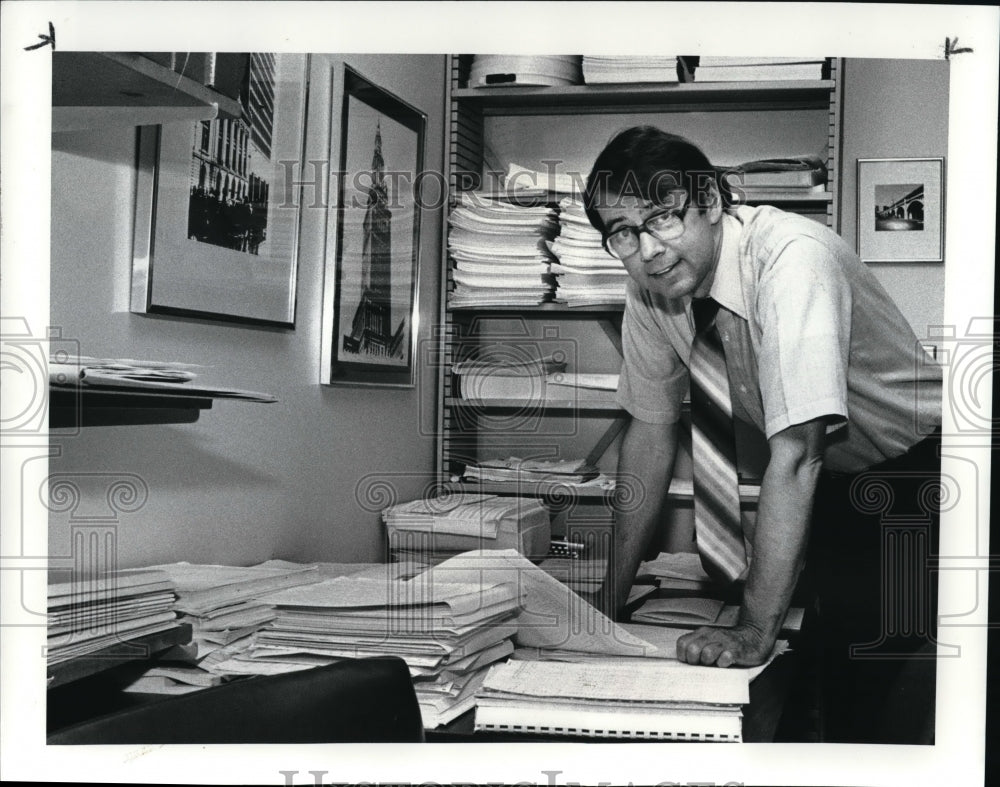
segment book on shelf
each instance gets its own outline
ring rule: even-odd
[[[696,83],[717,82],[726,82],[806,80],[821,80],[826,69],[825,60],[814,60],[806,62],[792,62],[748,64],[704,65],[700,63],[694,70],[693,78]]]
[[[677,83],[681,78],[678,69],[678,56],[622,55],[601,56],[597,55],[584,55],[582,64],[583,80],[585,84],[667,83]]]

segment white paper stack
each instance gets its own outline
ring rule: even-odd
[[[677,56],[634,56],[628,55],[600,56],[584,55],[582,62],[583,79],[586,84],[616,83],[675,83],[679,81],[677,70]]]
[[[272,596],[277,615],[273,622],[256,634],[251,648],[215,666],[216,671],[232,674],[250,673],[259,674],[294,671],[347,658],[395,655],[407,661],[427,728],[441,725],[471,708],[479,674],[495,661],[506,657],[513,651],[514,617],[522,601],[521,592],[515,582],[449,582],[446,574],[439,579],[427,573],[409,580],[394,580],[355,576],[332,578],[310,585],[288,589]]]
[[[523,206],[486,196],[466,193],[449,217],[448,247],[453,263],[452,276],[455,286],[448,296],[449,305],[455,307],[498,305],[537,305],[551,298],[554,283],[549,268],[552,258],[546,244],[557,232],[556,209],[551,206]]]
[[[533,348],[522,348],[516,345],[509,347],[499,345],[489,349],[487,354],[477,358],[464,360],[453,364],[452,369],[456,385],[455,394],[470,402],[485,402],[507,399],[519,400],[526,405],[539,404],[547,398],[547,380],[550,375],[566,371],[566,361],[555,353],[541,358],[533,357]]]
[[[701,56],[698,65],[695,69],[694,78],[697,82],[722,82],[788,80],[822,80],[825,58],[815,57],[735,57]]]
[[[550,516],[548,510],[537,498],[529,497],[489,495],[472,493],[455,493],[432,498],[412,501],[389,507],[383,511],[391,554],[397,559],[422,559],[433,564],[459,553],[475,549],[512,549],[528,557],[547,555],[551,535]]]
[[[579,84],[582,80],[581,69],[581,57],[577,55],[475,55],[470,70],[469,87],[510,86],[554,86]]]
[[[559,235],[550,244],[550,249],[559,261],[550,267],[557,280],[555,299],[570,306],[603,305],[624,303],[628,276],[623,264],[604,249],[600,232],[591,225],[585,214],[583,201],[565,196],[559,203]]]
[[[567,484],[580,484],[597,477],[599,470],[584,459],[562,460],[532,459],[510,456],[511,457],[483,460],[475,465],[467,465],[463,475],[464,480],[522,483],[535,483],[544,481]]]
[[[534,661],[515,659],[491,667],[476,700],[475,730],[528,733],[543,735],[715,742],[740,742],[742,738],[742,705],[749,703],[749,677],[742,671],[695,666],[664,660],[594,659],[580,662]]]
[[[239,642],[249,644],[248,637],[274,618],[274,606],[264,599],[270,593],[286,588],[318,581],[320,577],[313,566],[286,568],[258,566],[243,567],[179,562],[150,567],[163,573],[170,578],[177,590],[176,610],[181,613],[181,620],[192,624],[193,640],[198,645],[198,657],[202,658],[217,648]]]
[[[168,575],[162,572],[142,569],[106,573],[98,577],[49,582],[47,593],[48,623],[47,656],[49,665],[92,654],[111,646],[123,646],[128,640],[174,628],[177,624],[177,615],[174,609],[175,589]]]

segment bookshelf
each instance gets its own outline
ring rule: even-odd
[[[586,174],[594,157],[614,130],[642,123],[656,123],[701,143],[716,165],[729,165],[756,158],[826,152],[828,186],[818,192],[743,188],[746,205],[770,204],[807,215],[836,229],[838,225],[838,185],[841,109],[839,59],[830,60],[829,79],[766,82],[477,87],[467,86],[473,55],[450,55],[448,61],[446,150],[445,163],[452,208],[460,191],[480,188],[500,196],[498,176],[510,162],[544,171],[539,162],[560,161],[564,171]],[[568,337],[578,349],[566,371],[609,373],[620,365],[622,304],[571,307],[558,302],[526,307],[448,307],[448,292],[454,287],[447,243],[448,215],[443,223],[443,265],[438,363],[439,379],[437,476],[445,488],[543,497],[567,515],[567,536],[575,514],[591,534],[610,528],[613,492],[526,484],[474,484],[457,482],[467,463],[504,456],[568,459],[585,457],[606,472],[614,473],[613,453],[629,416],[612,401],[596,402],[589,397],[559,401],[467,401],[458,396],[450,366],[473,350],[516,336],[546,348]],[[518,194],[516,205],[555,204],[558,194]],[[685,506],[690,499],[689,481],[672,486],[671,499]],[[755,508],[758,488],[751,482],[740,486],[744,507]],[[736,139],[743,147],[728,145]]]
[[[240,103],[139,53],[125,52],[87,52],[59,51],[52,54],[52,131],[57,132],[121,126],[153,125],[171,122],[209,120],[218,117],[239,118],[241,111]]]

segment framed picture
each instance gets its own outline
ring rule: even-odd
[[[910,159],[858,159],[858,254],[864,262],[942,262],[944,257],[944,162],[942,158],[914,158]]]
[[[416,340],[420,206],[417,194],[423,163],[425,114],[367,80],[346,65],[343,69],[343,100],[340,110],[340,164],[331,188],[336,215],[333,259],[327,258],[322,374],[324,383],[402,387],[413,387]]]
[[[181,316],[290,328],[294,327],[299,216],[299,200],[294,188],[303,154],[307,87],[306,54],[220,53],[214,57],[213,85],[229,84],[243,107],[239,118],[220,117],[195,123],[174,123],[140,128],[131,301],[132,312]]]

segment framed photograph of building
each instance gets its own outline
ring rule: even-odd
[[[205,121],[146,126],[140,128],[130,311],[292,328],[294,324],[300,199],[296,189],[303,152],[307,85],[307,54],[219,53],[208,56],[211,84],[225,87],[242,105],[240,117],[218,117]]]
[[[944,258],[944,162],[942,158],[913,158],[909,159],[859,159],[857,176],[858,188],[858,254],[864,262],[942,262]]]
[[[344,66],[343,71],[343,100],[339,108],[339,169],[331,175],[331,212],[335,217],[328,250],[324,309],[322,381],[329,384],[413,387],[416,340],[419,244],[421,211],[418,193],[423,164],[425,114]]]

